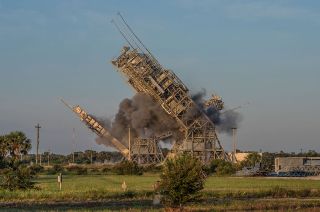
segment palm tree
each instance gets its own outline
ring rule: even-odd
[[[3,153],[5,153],[5,156],[9,155],[13,160],[18,159],[19,155],[26,155],[31,148],[31,140],[27,138],[23,132],[18,131],[14,131],[4,136],[4,143],[5,145],[3,149]],[[1,145],[0,147],[0,151],[2,151]]]
[[[35,174],[32,171],[30,167],[28,167],[18,160],[20,155],[26,155],[31,148],[31,141],[27,138],[23,132],[18,131],[14,131],[6,135],[0,136],[0,150],[1,164],[4,164],[5,169],[3,171],[3,176],[1,179],[0,187],[11,190],[18,189],[22,189],[33,188],[34,183],[32,180]]]
[[[7,145],[6,141],[5,136],[1,136],[0,134],[0,158],[3,159],[7,156],[8,152],[7,149]]]

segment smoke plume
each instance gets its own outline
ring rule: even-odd
[[[154,101],[149,95],[138,93],[130,99],[125,99],[120,103],[118,111],[113,121],[108,120],[104,120],[98,119],[99,123],[109,130],[112,135],[127,146],[128,138],[128,131],[130,127],[131,133],[131,138],[142,137],[142,138],[146,137],[159,136],[169,131],[173,132],[173,139],[178,141],[181,136],[179,129],[178,123],[163,110],[159,104]],[[113,138],[97,138],[97,143],[101,144],[102,143],[108,146],[110,145],[110,140]]]
[[[179,129],[179,126],[177,122],[163,110],[163,108],[148,95],[141,93],[137,93],[131,99],[125,98],[119,105],[118,111],[113,120],[107,119],[96,118],[98,122],[108,129],[112,136],[116,138],[125,145],[128,146],[128,132],[130,127],[131,133],[131,138],[139,137],[144,138],[155,136],[159,136],[169,131],[173,133],[173,137],[163,142],[180,141],[183,137],[182,133]],[[191,96],[196,105],[194,107],[187,111],[183,118],[187,120],[192,120],[200,116],[203,111],[215,125],[218,132],[226,133],[228,134],[232,133],[232,128],[237,127],[241,119],[240,114],[231,110],[227,110],[222,112],[213,106],[207,107],[204,106],[204,98],[207,92],[203,89],[202,91]],[[99,144],[104,144],[107,146],[113,146],[110,141],[111,141],[112,137],[106,138],[97,138],[96,141]]]
[[[242,118],[241,114],[233,110],[227,110],[221,111],[216,108],[217,107],[211,106],[207,108],[204,105],[204,101],[205,103],[204,97],[206,96],[206,92],[204,88],[201,91],[197,93],[192,95],[191,97],[198,107],[190,110],[189,115],[196,116],[200,113],[199,110],[203,111],[210,119],[215,125],[216,128],[218,132],[223,133],[231,134],[232,132],[232,128],[237,128]]]

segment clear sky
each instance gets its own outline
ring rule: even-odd
[[[216,92],[222,96],[227,106],[234,107],[250,101],[249,105],[239,110],[243,117],[238,133],[239,148],[243,150],[283,151],[320,150],[320,2],[316,0],[233,0],[177,0],[157,1],[143,0],[137,1],[73,0],[16,0],[0,0],[0,134],[7,133],[14,130],[23,130],[35,145],[35,126],[38,122],[42,125],[40,151],[50,150],[59,153],[67,153],[72,151],[72,128],[76,129],[77,150],[93,149],[103,151],[106,147],[95,144],[94,135],[69,111],[58,100],[61,96],[72,104],[79,104],[90,112],[99,116],[111,117],[116,113],[118,105],[122,99],[134,95],[133,91],[113,68],[109,61],[118,54],[125,42],[110,21],[120,10],[134,30],[158,59],[162,65],[175,71],[188,87],[195,92],[205,88],[208,94]],[[220,135],[222,144],[228,151],[231,147],[231,137]]]

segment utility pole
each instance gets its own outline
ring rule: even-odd
[[[47,165],[48,167],[50,164],[50,148],[48,151]]]
[[[75,128],[73,128],[73,133],[72,138],[73,148],[72,163],[75,163]]]
[[[90,159],[92,165],[93,162],[93,150],[91,148],[90,155]]]
[[[128,154],[129,158],[129,161],[131,161],[131,129],[130,126],[128,130],[129,130],[128,133],[128,137],[129,151],[129,156]]]
[[[236,142],[237,142],[236,138],[237,128],[233,127],[235,128],[232,128],[233,140],[233,153],[232,157],[233,155],[232,159],[232,162],[235,163],[236,163]]]
[[[39,152],[39,141],[40,143],[39,139],[40,129],[41,127],[39,123],[34,127],[36,128],[36,132],[37,134],[36,135],[37,139],[36,154],[36,164],[38,164]]]

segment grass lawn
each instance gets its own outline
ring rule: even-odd
[[[122,192],[121,186],[124,180],[127,185],[129,190],[138,191],[152,191],[152,185],[160,178],[156,175],[143,175],[139,176],[117,175],[64,175],[63,178],[62,190],[65,192],[68,191],[82,192],[96,190],[108,192]],[[57,176],[40,176],[37,182],[39,182],[38,186],[43,190],[46,190],[55,192],[59,192],[59,188],[57,182]]]
[[[57,182],[57,176],[52,175],[40,176],[37,180],[37,185],[40,190],[16,191],[12,191],[0,190],[0,201],[45,201],[49,200],[56,201],[73,200],[77,201],[82,200],[93,200],[126,198],[130,198],[133,196],[130,192],[134,192],[137,199],[150,199],[153,189],[152,185],[159,179],[159,175],[153,174],[146,174],[141,176],[111,175],[81,175],[77,176],[71,175],[67,175],[63,176],[62,192],[60,191]],[[284,188],[296,190],[307,189],[315,189],[320,190],[320,181],[316,180],[298,179],[277,179],[253,177],[244,178],[230,177],[209,177],[206,182],[204,192],[207,193],[222,193],[245,192],[258,192],[268,190],[277,186]],[[128,187],[129,192],[125,193],[122,191],[121,184],[125,181]]]
[[[279,178],[257,177],[209,177],[206,182],[205,189],[207,191],[227,191],[231,192],[244,191],[256,191],[267,190],[272,188],[278,186],[282,188],[293,189],[320,189],[320,180],[312,180],[305,178],[306,179],[290,178],[291,179],[283,178]]]
[[[54,204],[66,202],[70,203],[75,202],[87,203],[94,202],[95,207],[97,202],[103,202],[102,206],[108,202],[115,207],[124,204],[129,204],[129,207],[135,206],[142,207],[146,205],[152,206],[151,202],[153,197],[153,189],[152,185],[159,179],[159,175],[155,174],[145,174],[141,176],[109,175],[67,175],[63,176],[62,192],[58,189],[57,176],[51,175],[39,176],[37,182],[38,190],[16,191],[12,191],[0,190],[0,204],[5,205],[9,203],[31,205],[34,203],[41,204]],[[233,197],[235,201],[232,203],[225,202],[220,204],[221,209],[226,204],[235,208],[242,204],[240,203],[234,203],[245,197],[240,195],[247,192],[253,194],[270,190],[277,186],[283,188],[300,191],[305,189],[314,190],[320,194],[320,180],[296,179],[277,179],[258,177],[239,178],[237,177],[209,177],[206,182],[203,192],[203,200],[206,204],[195,205],[190,207],[205,207],[213,205],[217,205],[217,199],[232,196],[229,194],[236,193]],[[128,187],[129,192],[123,192],[121,186],[124,180]],[[320,205],[319,196],[316,196],[315,205]],[[261,205],[261,203],[253,199],[251,204]],[[245,207],[247,201],[242,201]]]

